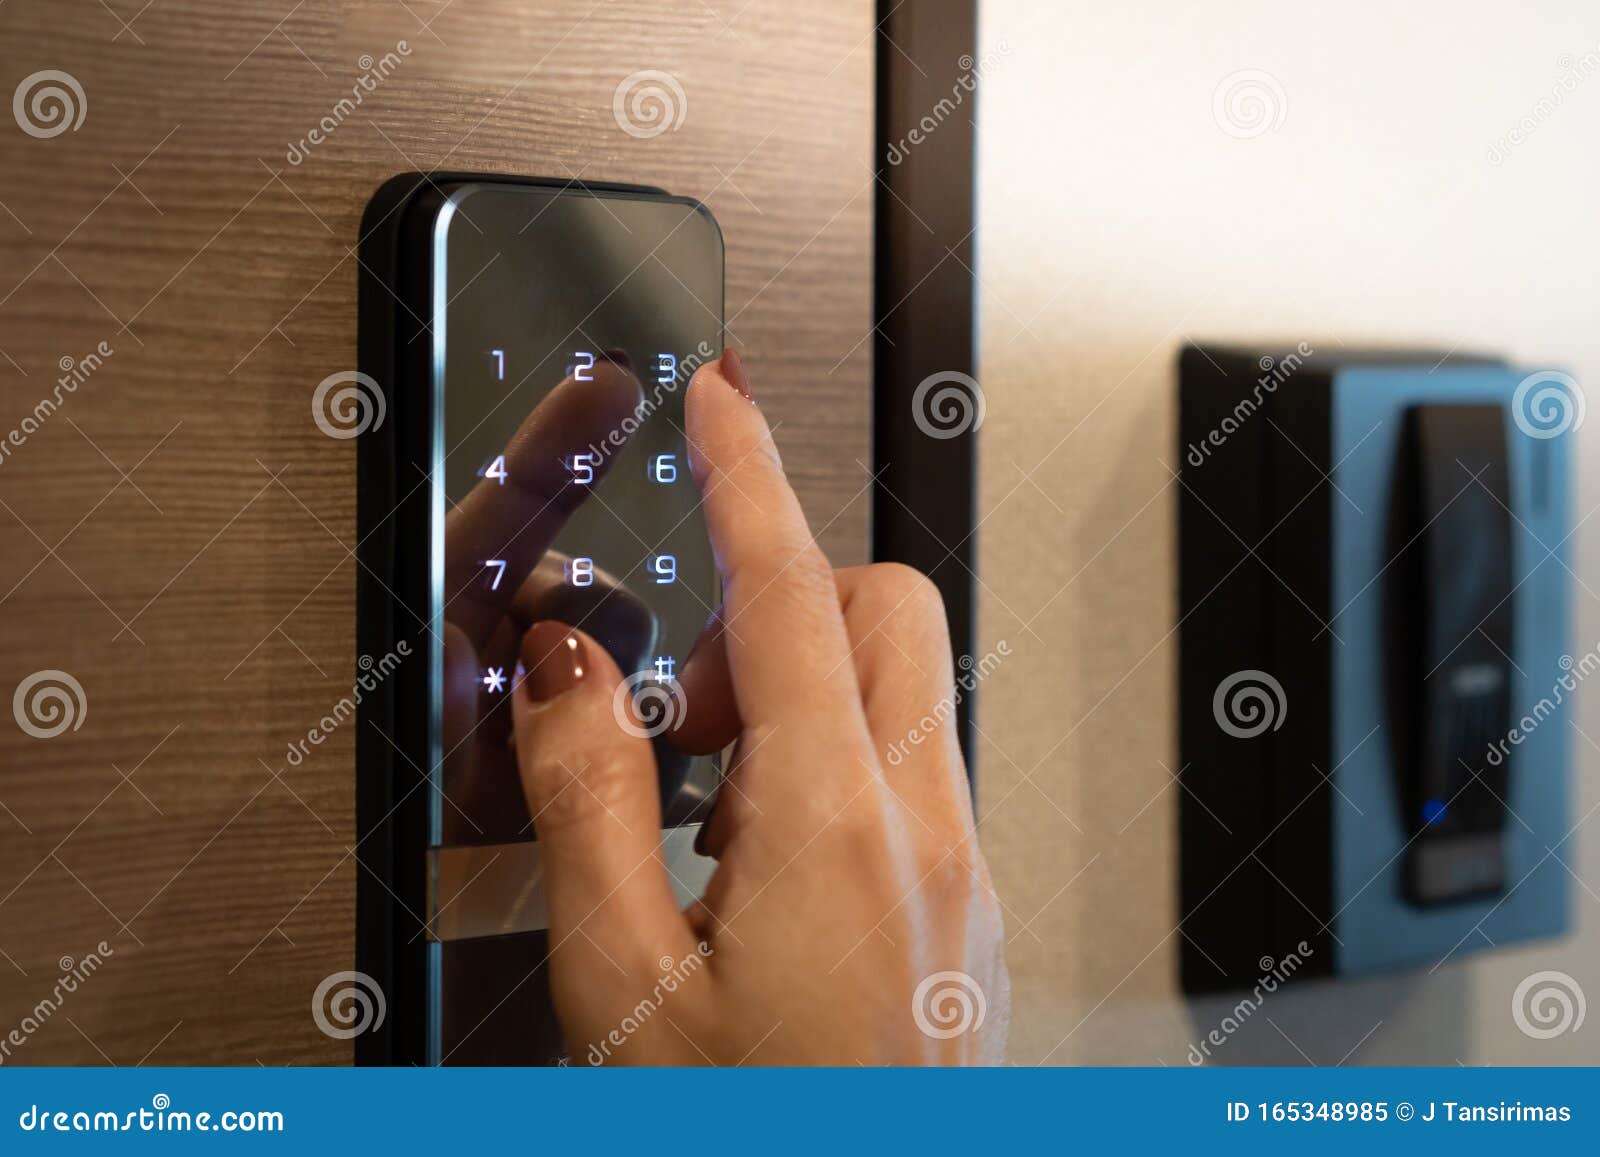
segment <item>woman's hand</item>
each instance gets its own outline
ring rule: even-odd
[[[734,744],[734,754],[703,843],[721,861],[701,902],[679,912],[659,850],[661,821],[651,745],[623,730],[613,711],[621,672],[594,639],[555,622],[538,622],[522,639],[522,681],[512,700],[522,783],[544,852],[549,894],[552,982],[569,1052],[575,1061],[665,1064],[916,1064],[999,1063],[1010,1006],[1000,916],[981,854],[953,721],[953,676],[942,605],[931,583],[909,568],[888,564],[834,572],[811,536],[735,353],[697,372],[686,400],[690,455],[724,587],[724,607],[691,656],[682,681],[689,709],[673,738],[700,752]]]

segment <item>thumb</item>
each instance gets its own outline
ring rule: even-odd
[[[632,981],[654,973],[659,957],[671,953],[676,959],[694,948],[689,926],[676,904],[660,852],[661,818],[654,753],[647,739],[622,727],[632,695],[610,655],[585,633],[553,621],[538,622],[523,635],[520,678],[511,697],[520,777],[542,851],[549,907],[552,963],[596,980],[624,969]]]

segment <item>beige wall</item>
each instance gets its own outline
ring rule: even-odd
[[[1539,5],[1540,17],[1489,2],[1299,7],[1274,3],[1116,5],[985,0],[979,57],[990,56],[979,103],[981,374],[989,409],[981,437],[981,653],[1006,638],[1014,651],[981,695],[980,811],[988,853],[1009,915],[1016,1007],[1011,1055],[1016,1062],[1184,1064],[1189,1044],[1215,1025],[1232,1000],[1187,1004],[1176,991],[1175,740],[1175,353],[1186,337],[1388,340],[1481,348],[1572,368],[1583,381],[1600,382],[1600,216],[1600,72],[1586,78],[1497,165],[1488,150],[1600,44],[1600,14],[1577,0]],[[1523,950],[1490,952],[1414,974],[1279,993],[1221,1053],[1223,1063],[1565,1063],[1600,1060],[1600,1023],[1548,1042],[1527,1039],[1511,1021],[1511,991],[1534,968],[1561,968],[1600,998],[1600,820],[1577,831],[1576,935]],[[1213,116],[1213,94],[1223,77],[1250,67],[1272,73],[1286,98],[1281,125],[1249,140],[1224,133]],[[1577,707],[1577,818],[1600,802],[1599,702],[1586,696]],[[1574,596],[1578,640],[1600,636],[1600,606],[1580,588]],[[1578,517],[1600,505],[1596,473],[1585,461],[1578,469]],[[1600,539],[1586,527],[1576,536],[1576,570],[1596,574]],[[1578,435],[1586,451],[1600,438],[1600,421]]]

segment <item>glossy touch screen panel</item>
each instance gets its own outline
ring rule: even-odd
[[[723,254],[717,226],[696,203],[646,194],[604,193],[489,184],[450,188],[433,221],[430,319],[435,412],[433,559],[436,625],[433,739],[438,791],[433,792],[430,894],[434,997],[430,1036],[433,1059],[449,1063],[547,1062],[562,1053],[549,1011],[543,963],[548,952],[538,848],[517,772],[510,704],[523,634],[534,621],[554,619],[581,627],[613,656],[630,686],[617,702],[626,725],[651,737],[660,773],[664,825],[672,830],[696,822],[718,779],[715,756],[683,756],[661,731],[683,704],[676,677],[720,596],[697,491],[688,468],[682,401],[689,376],[721,350]]]
[[[441,520],[442,661],[441,784],[436,831],[441,844],[500,842],[532,835],[514,764],[508,695],[524,628],[549,617],[580,626],[605,646],[634,685],[643,729],[670,709],[679,667],[717,601],[717,586],[698,496],[687,467],[682,398],[690,373],[721,350],[722,250],[714,223],[692,204],[664,198],[572,195],[537,189],[486,186],[457,191],[437,219],[434,293],[444,508]],[[709,759],[686,760],[659,735],[655,738],[669,826],[687,818],[694,801],[682,799],[684,785],[703,785]]]

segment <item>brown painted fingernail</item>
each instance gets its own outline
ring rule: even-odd
[[[535,623],[524,636],[522,647],[522,661],[527,669],[524,685],[528,696],[535,703],[547,702],[573,689],[585,678],[588,663],[583,640],[564,624],[551,621]]]
[[[740,356],[735,349],[726,349],[721,356],[720,361],[721,372],[727,382],[741,394],[745,399],[753,402],[753,396],[749,378]]]

